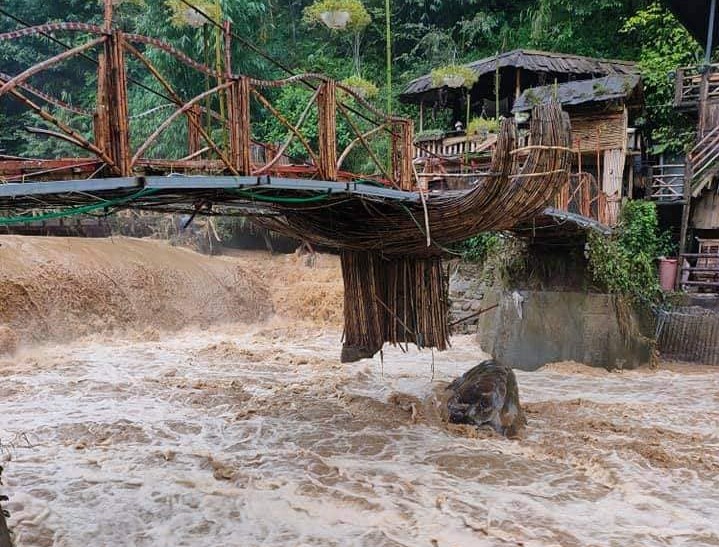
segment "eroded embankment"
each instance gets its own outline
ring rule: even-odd
[[[338,261],[333,257],[270,256],[265,253],[246,252],[235,256],[208,257],[155,240],[125,238],[93,239],[4,236],[0,238],[0,352],[6,352],[18,345],[53,340],[65,340],[85,335],[132,331],[141,332],[146,329],[176,330],[190,326],[204,326],[223,323],[258,323],[277,313],[296,320],[309,320],[321,323],[335,323],[341,319],[342,287]]]

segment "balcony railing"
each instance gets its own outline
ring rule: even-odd
[[[684,188],[685,164],[662,164],[660,165],[652,166],[652,174],[650,192],[650,197],[661,202],[670,202],[675,203],[684,201]]]
[[[693,287],[715,291],[719,291],[719,239],[699,239],[699,252],[680,255],[682,259],[681,276],[681,284],[684,288]]]
[[[681,68],[677,70],[675,86],[675,106],[681,108],[696,108],[702,101],[719,100],[719,64],[712,64],[712,65],[688,67]]]
[[[414,156],[415,160],[419,160],[433,158],[461,161],[466,155],[475,155],[484,152],[489,152],[496,143],[498,135],[489,133],[485,136],[479,135],[473,135],[469,136],[465,134],[445,135],[440,135],[435,138],[420,138],[415,140],[415,151]]]

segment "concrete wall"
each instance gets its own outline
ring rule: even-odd
[[[646,344],[636,342],[627,347],[620,332],[612,295],[574,292],[530,291],[485,293],[483,304],[488,305],[498,302],[500,306],[480,318],[479,335],[482,347],[501,363],[523,370],[534,370],[549,362],[570,360],[607,368],[633,368],[649,361],[650,351]]]

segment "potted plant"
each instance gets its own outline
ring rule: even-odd
[[[481,117],[474,117],[467,126],[467,134],[471,136],[474,135],[478,135],[486,138],[489,133],[497,133],[499,129],[499,122],[495,119],[488,119]]]
[[[365,28],[370,22],[370,18],[369,14],[360,0],[317,0],[305,8],[303,14],[303,18],[306,23],[313,25],[318,23],[322,23],[331,30],[346,30],[359,31]]]
[[[379,89],[370,81],[365,79],[357,75],[344,79],[341,83],[362,99],[368,99],[377,96]]]
[[[187,26],[194,28],[200,28],[209,22],[203,14],[205,14],[215,21],[222,21],[222,12],[220,4],[215,0],[193,0],[193,7],[189,7],[180,0],[167,0],[166,4],[172,13],[170,21],[173,26],[180,28]]]
[[[462,65],[451,64],[432,70],[431,74],[432,86],[439,87],[445,86],[453,88],[461,88],[459,87],[471,88],[478,79],[478,75],[471,69]]]

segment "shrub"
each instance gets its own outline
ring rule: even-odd
[[[497,133],[499,129],[499,122],[494,119],[487,119],[479,117],[475,117],[470,122],[467,128],[467,134],[471,135],[487,133]]]

